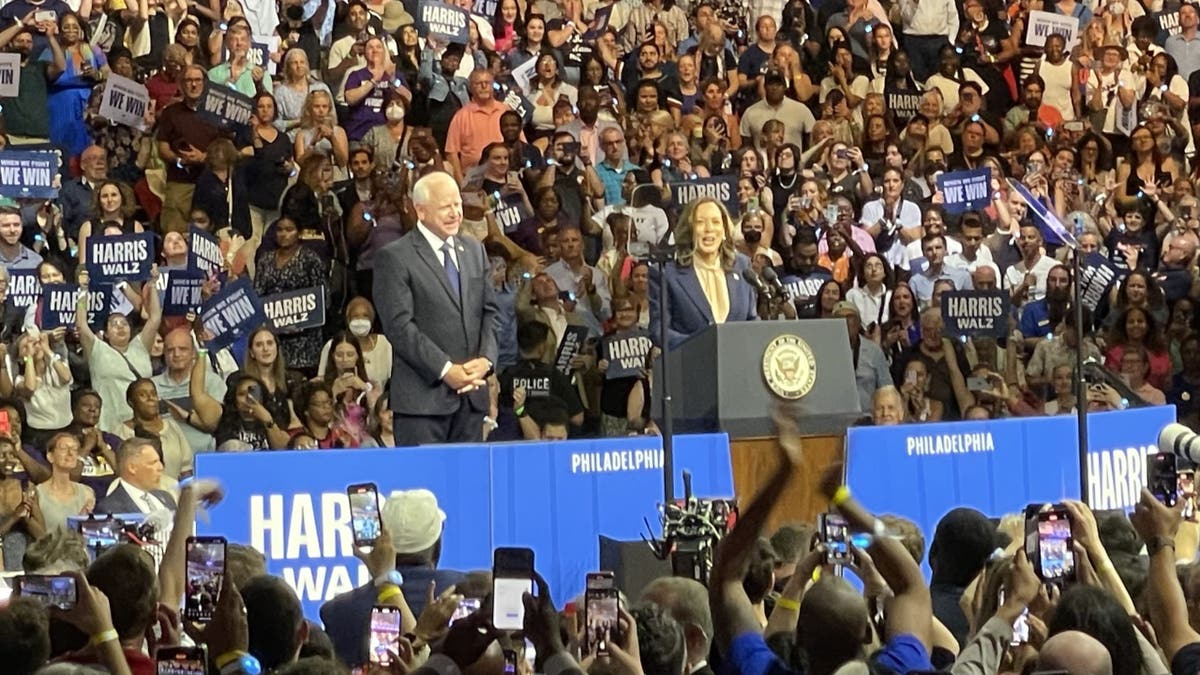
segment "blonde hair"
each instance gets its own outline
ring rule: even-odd
[[[302,109],[300,120],[300,127],[308,129],[315,127],[319,123],[327,120],[318,120],[314,118],[312,111],[312,106],[317,97],[324,97],[327,101],[329,105],[328,122],[334,123],[334,102],[332,97],[329,92],[323,89],[317,89],[309,92],[305,99]]]

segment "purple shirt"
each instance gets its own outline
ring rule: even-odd
[[[343,124],[349,141],[359,141],[371,128],[386,123],[384,111],[385,94],[393,87],[393,81],[376,82],[373,89],[359,104],[348,106],[347,118]],[[364,83],[372,79],[369,69],[364,68],[350,73],[347,78],[345,92],[358,88]]]

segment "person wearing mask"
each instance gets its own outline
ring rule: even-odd
[[[183,70],[180,87],[183,99],[171,104],[159,115],[157,136],[159,156],[166,166],[166,184],[160,221],[163,231],[187,231],[192,200],[196,181],[204,167],[209,145],[218,138],[227,137],[226,133],[206,121],[198,112],[201,97],[204,93],[207,74],[203,67],[193,64]]]
[[[144,438],[132,437],[122,442],[116,453],[118,477],[110,492],[96,502],[95,513],[137,513],[148,514],[164,509],[174,510],[177,506],[175,500],[170,493],[160,488],[163,474],[163,464],[153,441]]]
[[[381,519],[386,537],[377,546],[382,547],[384,553],[394,553],[394,557],[371,555],[368,571],[374,580],[323,603],[320,610],[322,620],[327,627],[336,655],[342,662],[360,664],[367,662],[369,618],[378,596],[399,590],[414,615],[421,616],[432,584],[438,593],[464,581],[465,577],[461,572],[439,568],[446,515],[439,507],[436,496],[427,489],[392,491],[381,509]]]
[[[355,297],[348,302],[344,314],[349,331],[358,341],[364,362],[368,381],[379,383],[387,382],[391,375],[393,356],[392,346],[385,335],[374,331],[375,323],[375,309],[370,300],[364,297]],[[317,377],[325,377],[332,339],[325,343],[320,352]]]
[[[749,265],[735,253],[731,219],[720,202],[706,197],[694,201],[685,209],[675,230],[677,250],[675,262],[667,266],[663,274],[651,273],[651,325],[657,325],[659,314],[665,314],[669,329],[669,348],[674,348],[688,338],[714,323],[756,319],[754,289],[743,280],[740,271]],[[660,306],[657,284],[666,284],[667,305]]]
[[[199,427],[200,422],[195,412],[190,393],[191,377],[198,355],[190,332],[187,328],[179,327],[164,336],[164,358],[166,369],[152,378],[159,398],[166,403],[174,418],[178,421],[178,425],[193,454],[216,450],[212,434]],[[208,358],[205,354],[203,359],[207,374],[205,387],[208,394],[215,400],[224,399],[226,388],[225,383],[217,374]]]
[[[92,512],[96,504],[96,495],[91,488],[72,479],[78,470],[80,449],[79,441],[71,434],[60,432],[51,437],[47,445],[47,455],[51,468],[51,478],[37,486],[37,498],[34,503],[36,510],[40,512],[40,524],[49,532],[68,529],[70,525],[67,518],[87,515]]]
[[[394,88],[385,92],[384,122],[369,129],[362,138],[360,147],[369,149],[374,160],[374,168],[385,172],[402,165],[409,153],[409,141],[413,132],[406,121],[408,117],[409,101]],[[343,212],[347,213],[351,210],[343,203]]]

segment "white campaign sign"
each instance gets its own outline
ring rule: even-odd
[[[111,73],[105,84],[99,112],[100,116],[113,122],[138,129],[144,129],[145,124],[144,116],[150,101],[146,87],[132,80]]]
[[[1027,34],[1027,45],[1044,47],[1046,37],[1052,34],[1062,34],[1066,41],[1066,51],[1071,50],[1078,41],[1079,25],[1079,18],[1043,11],[1029,11],[1029,28]]]
[[[21,70],[20,63],[21,55],[16,53],[0,53],[0,98],[19,97]]]

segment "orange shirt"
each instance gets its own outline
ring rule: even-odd
[[[447,134],[446,149],[447,153],[459,153],[461,168],[465,170],[478,164],[483,149],[490,143],[502,141],[499,124],[500,116],[511,108],[505,103],[494,100],[485,108],[472,100],[455,114],[450,123]]]

